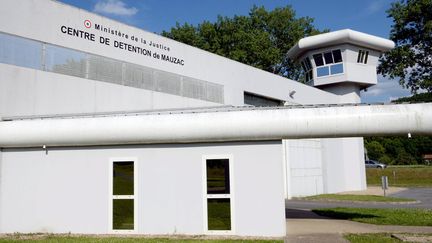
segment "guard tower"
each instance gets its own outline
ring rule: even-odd
[[[360,90],[371,86],[377,84],[377,76],[376,69],[379,57],[381,53],[391,50],[395,44],[390,40],[355,31],[348,29],[337,31],[304,38],[288,51],[288,56],[292,59],[300,62],[304,70],[307,84],[341,96],[340,103],[360,103]]]

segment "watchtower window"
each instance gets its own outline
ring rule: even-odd
[[[357,63],[360,63],[367,64],[368,59],[369,51],[361,50],[359,50],[358,54]]]
[[[339,50],[334,50],[326,52],[312,55],[314,59],[317,69],[317,77],[322,77],[331,75],[340,74],[344,72],[344,68],[343,68],[341,51]]]
[[[312,80],[313,80],[313,70],[311,62],[309,58],[305,58],[301,63],[303,69],[305,74],[305,81],[308,82]]]
[[[313,56],[315,63],[315,64],[317,67],[322,66],[324,65],[323,58],[321,53],[317,54],[313,55]]]

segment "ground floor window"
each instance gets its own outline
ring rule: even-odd
[[[112,193],[111,202],[112,218],[111,223],[112,227],[111,229],[115,231],[119,230],[122,231],[132,231],[136,229],[135,222],[135,211],[136,204],[135,200],[136,194],[136,188],[135,184],[136,179],[135,172],[135,161],[131,160],[115,160],[111,162],[112,176],[112,180],[111,187]]]
[[[206,213],[207,217],[206,222],[208,231],[232,231],[232,203],[231,180],[231,159],[227,157],[214,157],[210,158],[205,158],[205,184],[206,194],[205,199]]]

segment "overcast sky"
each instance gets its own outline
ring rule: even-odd
[[[142,29],[160,34],[164,30],[169,30],[178,22],[182,24],[186,22],[195,25],[205,20],[215,21],[218,15],[226,16],[247,15],[252,5],[264,6],[269,10],[279,7],[290,5],[294,8],[298,16],[309,16],[315,19],[314,25],[320,29],[338,30],[347,28],[383,37],[388,38],[392,22],[387,16],[386,11],[390,6],[392,0],[270,0],[155,0],[59,0],[65,3],[76,6]],[[389,80],[379,76],[378,85],[369,88],[367,92],[362,92],[362,102],[367,103],[381,102],[386,103],[393,99],[410,95],[409,91],[401,87],[396,80]]]

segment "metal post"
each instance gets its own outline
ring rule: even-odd
[[[381,179],[383,192],[384,194],[385,197],[386,195],[386,191],[388,188],[388,177],[386,176],[382,176]]]

